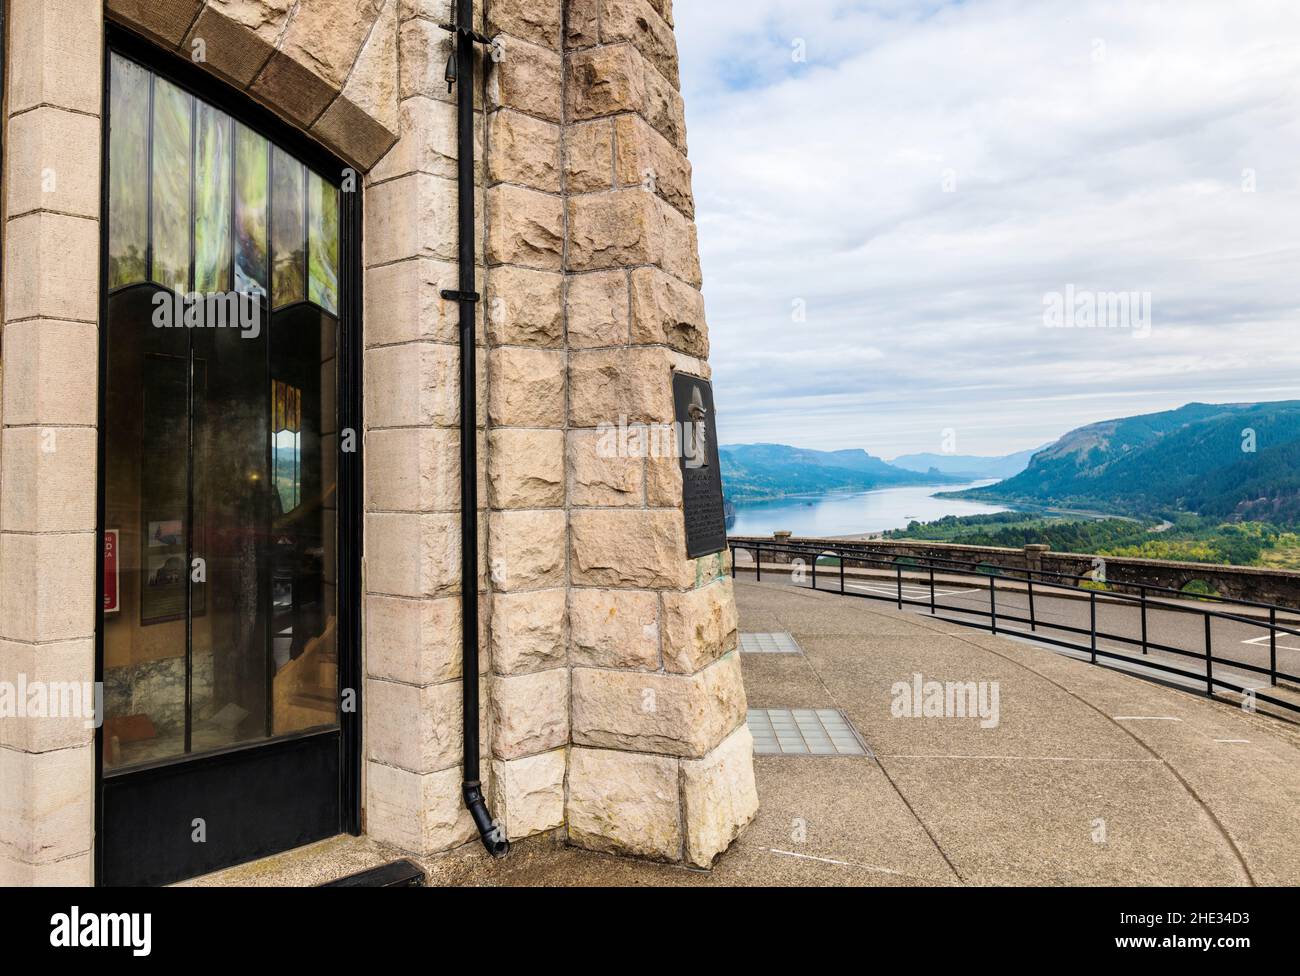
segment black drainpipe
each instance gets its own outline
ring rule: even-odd
[[[458,189],[459,291],[442,291],[443,298],[459,302],[460,384],[461,562],[463,742],[463,798],[489,854],[498,859],[507,856],[510,847],[504,831],[494,820],[486,805],[480,780],[478,526],[476,406],[476,303],[480,300],[475,288],[475,170],[473,132],[474,43],[488,44],[487,39],[472,30],[472,0],[457,0],[455,25],[443,25],[455,38],[455,50],[447,65],[446,76],[449,86],[460,81],[457,93],[458,121]]]

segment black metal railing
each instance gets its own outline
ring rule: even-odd
[[[925,556],[900,556],[855,545],[843,546],[730,540],[733,578],[738,573],[737,551],[745,551],[753,557],[756,579],[761,581],[765,554],[786,565],[804,559],[813,590],[818,588],[818,561],[832,557],[838,563],[838,594],[893,603],[899,608],[920,607],[931,615],[958,614],[970,619],[940,618],[959,625],[1030,637],[1040,642],[1087,653],[1095,665],[1100,657],[1135,663],[1158,672],[1205,682],[1206,694],[1212,697],[1217,686],[1298,713],[1300,704],[1263,693],[1215,674],[1215,665],[1267,676],[1272,687],[1283,681],[1300,684],[1300,676],[1278,669],[1278,635],[1300,636],[1300,629],[1279,623],[1279,617],[1300,618],[1300,609],[1215,595],[1195,595],[1195,606],[1186,593],[1163,586],[1125,582],[1122,589],[1097,589],[1106,584],[1092,577],[1029,569],[1019,570],[962,560]],[[1225,621],[1267,630],[1269,637],[1269,666],[1214,655],[1214,621]],[[1149,619],[1155,611],[1195,615],[1204,618],[1204,643],[1198,650],[1177,647],[1153,638]],[[942,604],[938,576],[962,579],[975,578],[988,588],[988,606]],[[1088,627],[1045,619],[1039,612],[1041,600],[1055,597],[1089,601]],[[1136,608],[1140,617],[1139,636],[1108,632],[1098,625],[1098,604]],[[894,593],[877,593],[849,588],[845,568],[890,570],[893,580],[883,580],[879,574],[860,577],[875,584],[894,582]],[[1153,651],[1199,661],[1204,669],[1194,671],[1150,658]],[[999,581],[1004,582],[1003,593],[1021,592],[1028,597],[1025,614],[1006,602],[999,606]],[[1140,649],[1142,658],[1101,645],[1101,640]],[[1230,612],[1227,605],[1248,611],[1267,611],[1267,619]],[[905,583],[911,582],[926,595],[919,599],[905,594]],[[1017,630],[1015,624],[1027,625],[1029,631]]]

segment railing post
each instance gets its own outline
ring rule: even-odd
[[[903,610],[902,570],[902,565],[896,563],[897,583],[897,609]]]
[[[838,552],[839,562],[840,592],[842,596],[845,592],[845,559],[843,551]]]
[[[930,613],[935,616],[937,612],[936,603],[935,572],[933,563],[929,565]]]
[[[1277,612],[1276,607],[1270,607],[1270,677],[1272,686],[1277,686]]]
[[[755,550],[756,581],[761,581],[761,545],[755,543]]]
[[[737,549],[734,545],[730,547],[730,549],[732,564],[732,571],[731,573],[733,580],[737,578],[737,572],[736,559]]]
[[[1096,665],[1097,661],[1097,595],[1095,590],[1090,592],[1090,641],[1091,663]]]
[[[812,558],[812,570],[811,577],[812,587],[815,591],[817,587],[817,565],[820,557],[814,554]]]
[[[1213,668],[1212,645],[1212,621],[1209,613],[1205,612],[1205,643],[1206,665],[1207,695],[1213,698]]]
[[[990,605],[991,631],[993,635],[997,635],[998,631],[997,620],[996,585],[996,575],[990,575]]]
[[[1035,601],[1032,574],[1032,570],[1027,577],[1029,610],[1031,631],[1036,632],[1036,618]]]
[[[1141,586],[1140,590],[1141,596],[1141,633],[1142,651],[1143,655],[1148,655],[1148,631],[1147,590],[1145,586]]]

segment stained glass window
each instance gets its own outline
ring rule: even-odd
[[[305,167],[276,146],[272,152],[272,206],[273,308],[306,299],[306,222],[304,209]]]
[[[116,52],[111,61],[109,159],[109,290],[149,282],[184,293],[214,294],[235,291],[265,299],[276,309],[306,301],[337,317],[338,311],[340,243],[340,192],[334,184],[285,151],[201,99]]]
[[[196,112],[195,175],[195,291],[207,293],[230,291],[231,239],[231,121],[229,116],[199,101]]]
[[[162,78],[155,78],[153,110],[152,188],[153,280],[166,287],[183,292],[189,292],[191,212],[192,96]]]
[[[315,173],[310,173],[308,181],[309,285],[308,300],[335,314],[337,303],[338,233],[338,217],[339,211],[338,190]]]
[[[270,146],[268,141],[245,127],[236,124],[236,167],[235,171],[236,221],[235,289],[241,293],[265,297],[268,292],[268,219]]]
[[[110,154],[113,162],[110,179],[109,224],[109,288],[145,281],[147,277],[148,223],[148,166],[151,76],[147,70],[115,54],[111,66],[111,101]]]

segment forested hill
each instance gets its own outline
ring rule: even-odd
[[[725,445],[719,449],[725,497],[731,501],[749,501],[836,490],[864,490],[899,486],[960,484],[962,480],[935,471],[917,472],[896,467],[861,450],[818,451],[773,444]]]
[[[1300,524],[1300,400],[1252,404],[1190,404],[1177,410],[1107,421],[1078,428],[1035,455],[1027,470],[998,484],[958,493],[957,497],[1142,516],[1172,516],[1185,512],[1226,519],[1264,521],[1282,525]]]

